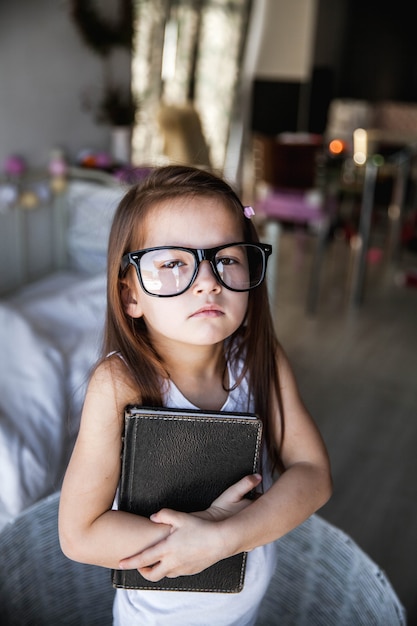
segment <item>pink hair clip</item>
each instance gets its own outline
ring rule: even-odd
[[[255,215],[255,212],[252,206],[245,206],[244,209],[244,214],[246,218],[251,219],[251,217]]]

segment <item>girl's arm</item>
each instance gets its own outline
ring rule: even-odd
[[[315,423],[301,400],[292,369],[285,354],[281,349],[278,355],[278,366],[285,424],[281,442],[278,407],[276,413],[277,442],[281,444],[281,458],[285,469],[267,493],[254,502],[250,509],[244,511],[232,520],[226,520],[223,526],[228,538],[232,524],[236,542],[248,549],[281,537],[304,521],[328,501],[332,491],[332,483],[329,457],[323,440]],[[249,529],[245,530],[244,525],[249,523]],[[251,528],[252,516],[254,524]],[[239,550],[240,546],[234,547]]]
[[[284,353],[280,351],[278,358],[279,374],[285,420],[284,436],[281,444],[281,433],[278,406],[275,410],[277,443],[281,445],[281,456],[285,470],[268,491],[244,508],[234,514],[227,500],[225,508],[230,508],[230,515],[216,521],[210,521],[210,516],[189,515],[164,509],[150,519],[168,525],[172,528],[171,534],[159,543],[141,553],[123,561],[121,565],[126,568],[137,568],[150,580],[158,580],[162,577],[196,573],[220,559],[260,546],[280,538],[301,523],[324,504],[331,495],[332,485],[328,455],[323,441],[317,428],[301,400],[291,368]]]
[[[117,357],[103,362],[94,373],[88,386],[82,414],[79,433],[63,483],[60,500],[59,515],[59,534],[62,550],[70,559],[117,569],[121,558],[139,552],[165,538],[170,532],[170,525],[156,524],[145,518],[119,511],[111,510],[120,475],[121,463],[121,449],[124,407],[135,400],[135,391],[123,379],[126,375],[125,366]]]
[[[153,522],[143,517],[112,509],[121,469],[121,448],[123,425],[123,408],[137,399],[136,391],[122,380],[126,375],[122,361],[116,358],[100,365],[91,378],[87,391],[82,414],[79,432],[72,456],[65,475],[61,493],[59,511],[59,534],[62,551],[70,558],[76,561],[94,564],[110,568],[118,568],[121,560],[156,544],[168,536],[172,530],[171,525]],[[213,509],[212,518],[219,519],[219,517],[247,506],[248,502],[242,498],[259,483],[259,478],[252,476],[241,481],[219,498]]]

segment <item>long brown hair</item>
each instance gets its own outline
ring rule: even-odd
[[[234,191],[227,182],[207,171],[186,166],[165,166],[152,171],[144,181],[131,187],[120,203],[115,214],[109,238],[108,255],[107,308],[103,356],[117,350],[121,354],[133,377],[141,403],[147,406],[160,406],[162,402],[161,389],[161,379],[168,377],[163,361],[152,345],[143,318],[134,319],[127,315],[122,302],[119,276],[121,259],[124,254],[137,248],[141,232],[140,226],[155,203],[178,197],[206,196],[219,198],[236,217],[242,228],[245,242],[259,243],[258,235],[252,221],[244,216],[242,204]],[[276,356],[278,344],[270,311],[265,282],[249,292],[247,313],[244,321],[232,338],[239,337],[239,341],[231,341],[227,344],[238,353],[233,352],[235,358],[242,358],[244,363],[243,374],[248,377],[250,391],[254,399],[255,411],[263,422],[265,439],[270,459],[274,468],[280,465],[279,451],[275,443],[274,416],[277,404],[281,417],[281,441],[283,436],[283,416],[276,361]]]

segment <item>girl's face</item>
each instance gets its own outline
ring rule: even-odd
[[[174,344],[213,345],[222,342],[240,326],[245,316],[248,302],[248,292],[232,292],[221,285],[214,276],[208,261],[202,261],[199,266],[197,277],[189,289],[180,295],[167,298],[159,298],[146,294],[140,286],[136,272],[130,272],[131,289],[134,302],[128,305],[128,313],[133,317],[143,317],[153,342],[159,348]],[[158,246],[180,246],[192,248],[211,248],[234,242],[240,242],[243,238],[242,230],[233,214],[219,199],[195,196],[166,200],[154,205],[150,210],[141,229],[145,234],[141,247],[146,248]]]

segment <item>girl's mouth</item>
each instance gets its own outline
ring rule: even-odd
[[[218,317],[224,315],[223,311],[218,307],[218,306],[209,304],[202,307],[193,313],[190,317]]]

